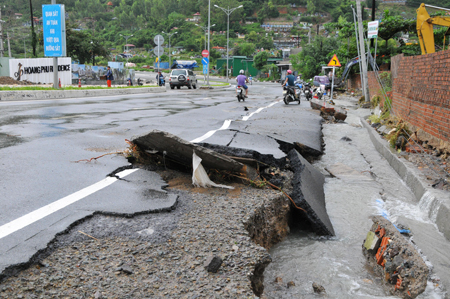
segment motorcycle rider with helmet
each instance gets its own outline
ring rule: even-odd
[[[295,91],[295,82],[296,78],[295,77],[292,73],[292,70],[287,70],[287,74],[286,79],[282,86],[284,86],[283,87],[287,85],[288,88],[292,88],[294,92],[294,96],[297,100],[297,95]]]
[[[248,79],[247,78],[244,74],[244,70],[241,69],[239,73],[241,73],[236,77],[237,85],[238,86],[242,86],[245,90],[245,98],[248,98],[248,86],[244,83],[248,83]]]

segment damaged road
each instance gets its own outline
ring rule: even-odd
[[[126,97],[109,97],[95,101],[76,99],[15,103],[1,102],[5,112],[0,120],[3,136],[8,139],[0,144],[1,157],[8,157],[9,161],[3,160],[4,170],[9,175],[2,178],[3,193],[1,200],[2,208],[0,220],[0,270],[2,279],[34,263],[50,252],[47,248],[54,248],[55,237],[61,235],[89,219],[97,219],[98,215],[127,216],[171,210],[179,205],[177,195],[163,190],[167,185],[158,174],[144,169],[131,169],[126,160],[125,139],[145,134],[150,129],[164,129],[186,140],[203,139],[198,145],[226,145],[252,152],[252,156],[277,167],[284,164],[288,152],[294,148],[316,156],[321,152],[321,118],[311,111],[307,104],[290,108],[282,106],[276,98],[279,94],[278,84],[271,88],[254,85],[253,90],[255,98],[246,102],[245,107],[235,101],[234,95],[227,90],[215,91],[196,91],[184,98],[169,103],[159,95],[135,95]],[[225,136],[219,136],[225,143],[212,144],[213,138],[232,131],[233,137],[227,141]],[[241,166],[247,159],[236,154],[235,164]],[[202,136],[212,128],[215,133],[206,138]],[[237,137],[236,133],[238,128],[243,137],[250,135],[251,139]],[[99,159],[89,159],[103,154],[110,155]],[[28,112],[22,105],[29,105],[32,110]],[[230,122],[232,130],[223,126]],[[173,97],[174,91],[163,97]],[[192,125],[188,130],[186,123]]]

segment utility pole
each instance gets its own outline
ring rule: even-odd
[[[3,57],[3,39],[2,22],[3,22],[1,18],[1,6],[0,8],[0,57]]]
[[[364,85],[361,59],[359,44],[358,33],[357,26],[356,13],[352,4],[351,7],[353,13],[355,32],[355,37],[357,45],[357,49],[358,57],[359,61],[358,62],[360,74],[360,79],[362,90],[364,90]]]
[[[363,94],[365,97],[365,102],[369,102],[370,101],[369,97],[368,78],[367,69],[364,40],[363,29],[362,11],[361,6],[361,0],[357,0],[356,3],[357,8],[358,26],[359,35],[360,49],[363,78],[362,87],[363,85]]]
[[[208,3],[208,38],[207,49],[209,54],[208,55],[209,63],[208,61],[207,74],[207,84],[208,88],[212,88],[210,86],[209,78],[210,66],[211,61],[210,56],[210,30],[211,24],[210,19],[211,1],[212,0],[209,0]]]
[[[7,31],[7,35],[8,47],[8,54],[11,59],[11,52],[10,41],[9,34]]]
[[[377,0],[372,0],[372,11],[371,20],[374,21],[375,21],[375,1]],[[371,40],[371,46],[369,47],[373,48],[374,46],[374,40],[373,38],[369,40]]]
[[[228,19],[227,24],[227,72],[226,70],[227,78],[227,82],[229,82],[229,77],[228,73],[229,67],[229,31],[230,15],[233,11],[239,8],[243,7],[243,5],[230,9],[228,5],[228,7],[227,9],[220,7],[217,5],[213,5],[216,7],[220,9],[227,14]]]
[[[59,89],[58,66],[58,57],[53,57],[53,88],[55,89]],[[31,19],[32,23],[32,28],[33,34],[31,35],[34,35],[34,31],[33,18]],[[54,5],[56,4],[56,0],[51,0],[51,4]],[[33,48],[33,56],[36,57],[35,48]],[[30,11],[31,9],[31,0],[30,2]],[[32,13],[31,11],[31,15],[33,15]],[[33,40],[32,43],[33,45]]]

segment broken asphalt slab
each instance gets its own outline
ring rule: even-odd
[[[245,172],[245,165],[217,152],[184,140],[172,134],[158,130],[154,130],[149,133],[131,140],[132,143],[138,146],[141,150],[149,152],[159,152],[162,156],[172,160],[180,164],[188,167],[192,167],[192,158],[194,151],[202,160],[202,165],[207,168],[225,170],[235,172]]]
[[[319,114],[303,108],[297,105],[287,106],[275,105],[268,109],[263,110],[258,113],[253,114],[251,118],[237,121],[232,121],[230,125],[227,129],[218,131],[212,136],[202,142],[212,144],[258,151],[262,154],[272,155],[276,158],[284,157],[291,150],[295,148],[305,157],[310,156],[318,157],[323,153],[322,127],[323,120]]]
[[[178,196],[167,192],[161,188],[168,186],[157,173],[139,169],[123,178],[119,178],[107,188],[102,189],[86,197],[55,213],[49,215],[3,238],[0,244],[0,281],[3,276],[9,276],[19,268],[25,267],[33,263],[36,256],[45,251],[56,236],[67,231],[74,225],[79,223],[95,214],[130,216],[140,214],[174,210],[177,203]]]
[[[325,179],[322,173],[315,168],[299,154],[295,149],[289,152],[288,158],[291,166],[294,171],[293,186],[293,193],[291,196],[297,206],[307,211],[295,210],[303,214],[308,219],[316,233],[320,235],[327,235],[334,236],[335,234],[332,224],[327,213],[324,190],[323,188]]]

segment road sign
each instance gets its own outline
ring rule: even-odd
[[[209,51],[205,49],[206,50],[203,50],[201,54],[202,54],[203,57],[208,57],[209,55]]]
[[[65,18],[65,12],[64,5],[58,4],[53,5],[42,5],[43,23],[44,49],[44,55],[48,57],[62,57],[66,56],[66,41]]]
[[[201,62],[203,65],[207,65],[209,63],[209,59],[206,57],[204,57],[201,61]]]
[[[338,59],[336,53],[332,58],[328,64],[328,66],[340,67],[341,65]]]
[[[154,42],[157,46],[161,46],[162,45],[164,41],[164,37],[161,35],[156,35],[154,38]]]
[[[205,74],[205,76],[208,72],[208,64],[204,64],[203,67],[203,74]]]
[[[164,54],[164,48],[161,46],[156,46],[154,49],[154,51],[155,55],[160,56]]]
[[[373,22],[368,22],[368,38],[377,38],[378,34],[378,29],[379,21],[371,21]]]

